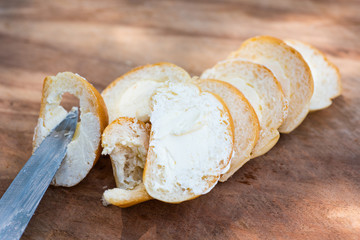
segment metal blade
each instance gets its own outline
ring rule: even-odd
[[[77,108],[73,108],[66,117],[42,142],[18,174],[0,200],[0,239],[7,239],[11,240],[20,238],[43,196],[66,154],[67,145],[71,142],[73,136],[76,128],[78,116],[78,112]]]

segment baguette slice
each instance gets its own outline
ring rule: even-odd
[[[314,111],[319,110],[326,108],[330,106],[332,102],[331,100],[341,95],[342,88],[341,85],[341,77],[338,68],[334,64],[329,61],[323,53],[314,47],[306,43],[300,41],[294,40],[285,40],[286,44],[287,44],[297,50],[303,57],[309,66],[313,77],[314,83],[314,92],[310,102],[310,111]]]
[[[168,82],[165,86],[158,88],[151,102],[152,111],[150,121],[152,125],[149,148],[143,179],[145,187],[149,195],[164,202],[177,203],[195,198],[210,191],[217,183],[221,175],[229,169],[233,147],[234,129],[232,119],[226,106],[218,96],[208,92],[203,92],[195,84],[187,83],[178,83]]]
[[[216,65],[212,68],[207,70],[202,74],[201,78],[212,78],[227,82],[231,84],[241,91],[248,100],[254,109],[258,117],[260,125],[260,137],[251,153],[251,159],[264,154],[276,144],[280,136],[278,130],[285,118],[287,113],[287,103],[279,83],[270,70],[263,66],[252,62],[234,59],[221,62]],[[236,128],[236,119],[233,114],[232,114]],[[239,135],[235,134],[235,138]],[[227,106],[231,109],[229,105]]]
[[[134,117],[144,122],[148,122],[150,115],[150,98],[157,87],[163,85],[165,81],[186,81],[190,82],[191,78],[185,70],[171,63],[159,63],[155,64],[150,64],[138,67],[118,78],[109,85],[102,93],[105,102],[108,109],[109,117],[110,122],[120,117]]]
[[[111,204],[121,207],[128,207],[151,199],[151,198],[146,191],[142,181],[144,168],[149,144],[150,124],[146,124],[134,118],[121,117],[115,120],[109,125],[105,129],[102,136],[102,144],[103,150],[102,154],[109,154],[112,164],[113,172],[117,188],[106,190],[103,195],[103,202],[105,206]]]
[[[288,114],[285,120],[279,129],[280,133],[289,133],[295,129],[305,118],[309,110],[310,101],[313,93],[313,81],[310,69],[301,54],[281,40],[273,37],[265,36],[259,36],[246,40],[237,51],[230,54],[229,59],[244,58],[257,63],[264,65],[271,70],[280,83],[286,99],[287,99],[289,105]]]
[[[220,177],[220,181],[224,182],[230,177],[242,166],[250,159],[250,154],[254,147],[258,139],[260,130],[258,118],[252,106],[240,91],[230,84],[226,82],[215,80],[203,79],[196,82],[200,87],[202,91],[206,91],[214,93],[221,97],[226,104],[232,117],[234,125],[234,150],[231,161],[230,169]]]
[[[79,98],[80,102],[80,121],[77,126],[73,139],[68,145],[66,156],[52,181],[52,185],[70,187],[79,183],[88,173],[99,157],[101,152],[101,146],[100,142],[101,134],[108,123],[108,119],[107,112],[104,101],[99,93],[92,85],[79,75],[68,72],[59,73],[55,76],[46,77],[44,81],[43,88],[40,112],[38,122],[34,132],[33,143],[33,152],[53,128],[65,118],[67,111],[60,105],[63,94],[67,92]]]

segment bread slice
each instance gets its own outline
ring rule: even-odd
[[[301,54],[281,40],[273,37],[265,36],[259,36],[246,40],[237,51],[230,54],[229,59],[244,58],[257,63],[264,65],[272,71],[277,79],[280,83],[286,99],[287,99],[289,105],[288,114],[285,120],[279,129],[280,133],[288,133],[295,129],[305,118],[309,110],[310,101],[313,93],[313,81],[310,69]]]
[[[73,139],[68,145],[66,156],[52,181],[52,185],[70,187],[79,183],[88,173],[99,157],[101,152],[101,146],[100,142],[101,134],[108,123],[108,119],[107,112],[104,101],[99,93],[92,85],[79,75],[68,72],[59,73],[55,76],[46,77],[44,81],[43,88],[40,112],[38,122],[34,132],[33,143],[33,152],[38,147],[43,140],[57,124],[61,122],[67,114],[67,111],[60,105],[63,94],[67,92],[79,98],[80,102],[80,121],[77,126]]]
[[[232,119],[226,106],[218,96],[208,92],[203,92],[195,84],[187,83],[177,83],[169,82],[157,90],[152,98],[151,107],[152,111],[150,121],[152,125],[149,148],[143,179],[145,187],[149,195],[164,202],[177,203],[195,198],[210,191],[217,183],[221,174],[225,173],[229,168],[231,155],[233,150],[234,130]]]
[[[103,200],[104,205],[112,204],[121,207],[128,207],[141,202],[149,200],[151,198],[146,191],[142,181],[144,168],[149,144],[150,124],[146,124],[134,118],[121,117],[115,120],[109,125],[107,126],[102,135],[102,144],[103,150],[102,154],[106,155],[106,154],[110,155],[115,180],[117,188],[104,191]]]
[[[268,151],[275,145],[279,138],[279,134],[278,129],[285,119],[287,112],[287,103],[279,83],[270,70],[261,65],[247,61],[234,59],[220,62],[212,68],[205,71],[201,76],[201,78],[209,78],[218,79],[230,83],[243,93],[254,109],[258,117],[260,125],[260,135],[256,145],[252,150],[250,158],[254,158],[266,153]],[[240,138],[235,131],[235,137],[242,141],[242,134]],[[231,111],[236,129],[236,119]],[[225,101],[231,110],[232,107]]]
[[[250,154],[254,147],[258,139],[260,128],[257,116],[253,108],[248,101],[240,91],[229,83],[222,81],[205,79],[201,79],[196,82],[202,91],[206,91],[214,93],[221,97],[226,104],[232,117],[234,125],[234,151],[231,160],[230,169],[220,177],[220,181],[223,182],[233,175],[236,171],[250,159]]]
[[[340,95],[342,90],[341,83],[341,77],[338,68],[334,64],[329,61],[323,53],[314,47],[306,43],[300,41],[294,40],[285,40],[286,44],[287,44],[297,50],[303,57],[309,66],[313,77],[314,83],[314,92],[310,102],[310,111],[314,111],[326,108],[331,105],[333,99]]]
[[[148,122],[150,115],[150,105],[149,107],[150,98],[156,88],[164,84],[165,81],[191,81],[189,74],[183,69],[171,63],[159,63],[155,64],[150,64],[136,68],[125,74],[114,81],[101,93],[108,109],[109,117],[110,122],[119,117],[135,117],[144,122]]]

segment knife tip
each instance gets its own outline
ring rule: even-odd
[[[70,112],[69,112],[65,118],[55,129],[56,132],[65,131],[63,130],[70,132],[75,132],[76,127],[78,119],[78,115],[79,111],[77,107],[73,107]]]

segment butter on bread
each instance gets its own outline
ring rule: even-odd
[[[341,77],[338,68],[332,63],[328,59],[323,53],[314,47],[306,43],[296,40],[285,40],[285,43],[297,50],[303,57],[309,66],[313,77],[314,83],[314,92],[310,102],[310,111],[320,110],[331,106],[332,100],[340,95],[342,90],[341,81]]]
[[[196,85],[189,83],[180,83],[168,82],[163,86],[157,89],[151,100],[151,114],[150,121],[152,125],[151,130],[149,147],[143,179],[146,190],[151,197],[162,201],[172,203],[178,203],[195,198],[210,191],[217,183],[221,175],[229,169],[231,155],[233,150],[234,130],[232,119],[226,106],[218,96],[208,92],[203,92]]]
[[[120,117],[134,117],[144,122],[148,122],[150,115],[150,98],[153,94],[156,88],[164,84],[165,81],[175,81],[173,82],[181,81],[190,82],[191,80],[190,75],[183,69],[173,64],[164,62],[162,63],[150,64],[138,67],[132,70],[113,81],[102,93],[105,102],[108,110],[110,122]]]
[[[229,59],[235,59],[239,58],[246,59],[265,66],[271,70],[280,83],[285,96],[288,102],[288,115],[278,130],[282,133],[288,133],[294,130],[305,118],[309,110],[310,102],[313,92],[314,85],[310,69],[308,65],[303,58],[301,54],[281,40],[270,36],[260,36],[258,37],[250,38],[243,43],[238,50],[230,54]]]
[[[234,151],[232,155],[230,169],[222,175],[219,181],[224,182],[230,177],[251,158],[251,153],[258,140],[260,129],[258,118],[252,106],[240,91],[232,85],[226,82],[212,79],[200,79],[195,82],[201,89],[202,91],[206,91],[214,93],[221,97],[228,108],[233,120],[234,126]]]
[[[49,76],[45,78],[43,86],[41,105],[39,117],[37,125],[35,129],[33,140],[33,152],[53,128],[65,118],[67,111],[60,105],[63,93],[68,93],[72,94],[78,98],[80,103],[80,121],[77,126],[76,131],[72,140],[67,147],[66,156],[59,169],[56,173],[52,181],[52,185],[70,187],[79,183],[88,173],[99,157],[101,152],[101,146],[100,142],[101,134],[108,123],[108,116],[105,104],[99,92],[88,82],[82,77],[76,74],[68,72],[59,73],[55,76]]]
[[[243,93],[254,109],[259,120],[260,128],[259,140],[257,142],[249,157],[250,158],[254,158],[266,153],[268,151],[276,144],[280,136],[278,129],[283,122],[287,114],[287,110],[288,106],[280,85],[270,70],[263,66],[249,61],[236,59],[232,59],[217,63],[214,67],[204,71],[200,78],[211,78],[220,80],[231,84]],[[237,127],[236,124],[234,119],[235,127]]]
[[[134,118],[121,117],[115,120],[109,125],[107,126],[102,135],[102,144],[103,150],[102,154],[109,155],[112,163],[113,173],[117,188],[106,190],[103,195],[103,202],[105,206],[111,204],[121,207],[128,207],[141,202],[152,199],[147,193],[143,184],[143,171],[145,164],[149,144],[150,124],[146,124]]]

